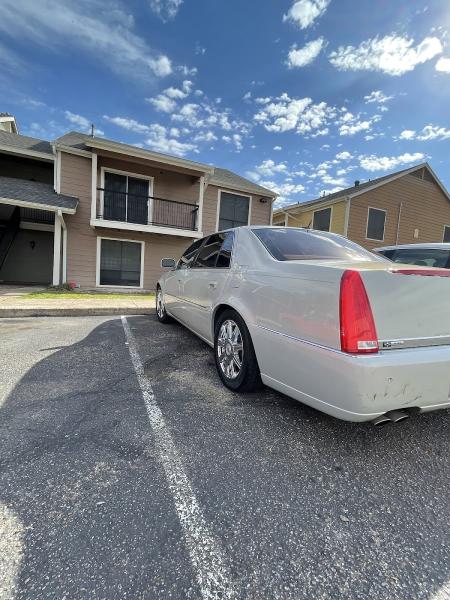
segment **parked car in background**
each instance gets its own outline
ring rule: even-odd
[[[157,288],[157,317],[163,324],[173,317],[213,347],[218,374],[225,385],[234,391],[252,391],[261,382],[323,412],[348,421],[373,421],[378,424],[405,419],[412,413],[450,407],[450,312],[447,305],[450,292],[450,270],[398,267],[339,235],[307,229],[251,226],[227,230],[196,241],[188,248],[179,261],[164,259],[161,266],[172,268],[160,278]]]
[[[376,248],[373,251],[385,257],[394,262],[406,264],[412,264],[422,266],[450,269],[450,243],[431,243],[427,244],[415,244],[391,246]]]

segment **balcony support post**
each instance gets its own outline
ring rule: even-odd
[[[198,201],[197,222],[197,231],[202,231],[203,209],[204,194],[205,186],[205,177],[201,176],[199,179],[199,197]]]
[[[91,221],[95,220],[97,216],[97,155],[94,151],[92,154],[92,163],[91,186]]]

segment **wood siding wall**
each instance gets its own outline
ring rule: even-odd
[[[79,197],[79,204],[76,214],[65,216],[68,231],[67,244],[67,280],[75,282],[82,287],[95,287],[96,283],[97,237],[105,237],[141,241],[145,241],[144,274],[144,289],[154,289],[162,270],[160,266],[161,258],[168,257],[178,259],[193,239],[168,235],[114,230],[103,228],[94,229],[90,226],[91,206],[91,173],[92,163],[90,159],[62,152],[61,157],[61,193]],[[102,166],[110,168],[154,177],[154,195],[160,197],[196,204],[198,200],[199,190],[199,182],[190,175],[150,167],[145,164],[119,160],[104,156],[98,156],[98,187],[101,187],[100,170]],[[203,218],[203,234],[208,235],[216,230],[218,187],[209,185],[204,195]],[[271,202],[261,203],[258,196],[252,197],[251,224],[270,224]]]
[[[368,249],[385,245],[433,242],[443,242],[444,225],[450,225],[450,202],[436,183],[420,179],[413,175],[406,175],[392,182],[386,184],[352,199],[349,220],[348,237],[352,240]],[[385,233],[383,241],[375,241],[366,239],[366,232],[368,212],[369,207],[382,209],[386,211]],[[397,231],[399,216],[400,204],[402,205],[398,238],[397,242]],[[418,229],[418,237],[414,237],[414,231]]]
[[[328,205],[324,205],[317,208],[316,210],[321,210],[332,206],[332,211],[330,229],[331,232],[344,235],[345,231],[345,220],[347,201],[343,201]],[[287,226],[292,227],[312,227],[314,215],[314,209],[306,210],[307,211],[297,212],[293,211],[288,217]],[[284,219],[285,215],[281,214],[273,218],[273,223],[279,225],[284,225],[285,221]]]

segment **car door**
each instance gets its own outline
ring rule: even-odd
[[[175,317],[182,320],[185,311],[182,299],[182,292],[184,279],[187,272],[193,263],[200,248],[205,240],[205,237],[192,243],[183,254],[178,263],[175,269],[166,274],[164,282],[164,291],[166,310]]]
[[[219,302],[228,278],[230,270],[234,235],[233,230],[215,234],[207,238],[200,249],[192,266],[188,271],[185,278],[182,295],[186,312],[185,316],[186,322],[190,328],[207,341],[212,341],[212,330],[211,323],[213,307]]]

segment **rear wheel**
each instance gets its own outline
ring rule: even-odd
[[[156,313],[158,320],[162,323],[167,323],[171,321],[171,318],[167,314],[165,307],[164,298],[162,291],[158,286],[156,296]]]
[[[235,391],[248,392],[255,390],[261,385],[260,373],[251,338],[245,323],[238,313],[230,309],[221,314],[215,326],[214,346],[215,360],[218,373],[225,386]]]

